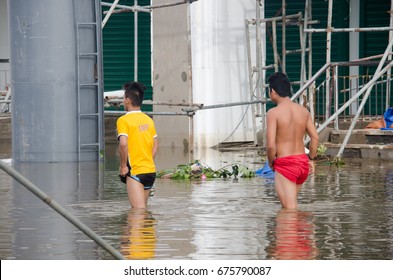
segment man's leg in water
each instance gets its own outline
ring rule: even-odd
[[[297,198],[298,192],[299,192],[302,185],[298,185],[294,182],[291,181],[286,178],[281,174],[279,172],[275,172],[275,188],[283,208],[292,209],[297,209]]]
[[[143,184],[127,176],[127,191],[130,204],[132,208],[146,208],[146,205],[147,201],[145,192]]]

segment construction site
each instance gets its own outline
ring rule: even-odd
[[[60,0],[56,1],[0,0],[0,259],[5,260],[106,260],[119,259],[142,260],[274,260],[278,259],[327,260],[391,260],[393,256],[392,184],[393,172],[392,88],[393,0],[309,0],[295,1],[241,0]],[[282,209],[275,188],[275,178],[254,175],[266,159],[266,114],[274,105],[268,94],[268,77],[275,72],[285,72],[291,80],[293,101],[307,108],[317,128],[325,156],[346,162],[342,165],[316,159],[314,174],[309,175],[298,195],[299,209],[287,212]],[[207,178],[198,173],[195,180],[176,180],[158,177],[149,198],[148,209],[130,209],[125,186],[119,179],[119,155],[115,119],[124,114],[122,85],[130,81],[140,81],[147,87],[142,111],[151,116],[157,128],[159,149],[154,160],[157,171],[195,161],[223,170],[229,166],[247,167],[254,177]]]
[[[314,118],[329,155],[388,159],[391,155],[392,131],[380,130],[385,124],[366,130],[368,123],[383,120],[384,113],[391,105],[391,82],[390,73],[392,21],[390,1],[365,2],[361,7],[357,1],[315,1],[311,0],[274,4],[264,1],[245,1],[241,4],[231,1],[214,1],[207,3],[203,1],[153,1],[147,5],[132,1],[101,2],[102,7],[96,7],[102,14],[101,31],[94,29],[91,36],[92,48],[104,54],[79,54],[80,59],[76,67],[81,74],[90,70],[91,81],[82,86],[81,78],[75,82],[80,91],[96,92],[87,102],[98,104],[93,113],[98,117],[84,115],[73,127],[94,126],[95,139],[81,140],[74,144],[79,154],[83,145],[97,154],[104,142],[113,140],[114,120],[123,112],[116,109],[121,102],[121,84],[129,80],[138,80],[138,74],[151,89],[150,99],[145,101],[147,112],[155,117],[163,146],[179,146],[192,151],[194,147],[232,147],[237,145],[264,149],[265,113],[272,105],[266,94],[266,80],[269,74],[278,71],[286,72],[293,83],[293,99],[307,107]],[[111,54],[117,51],[105,46],[105,27],[110,33],[125,21],[115,22],[121,15],[132,16],[134,27],[132,40],[133,50],[126,50],[136,58],[151,54],[144,63],[152,63],[146,72],[141,61],[133,59],[132,73],[123,74],[128,77],[114,85],[110,79],[120,71],[112,72],[112,63],[116,68],[116,62],[105,59],[105,55],[121,60],[125,59]],[[3,39],[0,75],[2,126],[1,141],[11,140],[10,104],[13,90],[9,54],[12,47],[5,46]],[[138,28],[138,15],[140,20],[150,15],[150,28]],[[149,49],[138,47],[138,41],[147,36],[151,37]],[[370,26],[359,24],[365,22],[369,10],[379,22],[370,21]],[[97,60],[104,58],[103,68],[99,70]],[[236,44],[225,40],[230,37],[236,37]],[[93,33],[103,37],[104,46]],[[5,13],[6,4],[3,0],[1,11]],[[80,26],[82,32],[93,27]],[[43,100],[36,100],[41,104],[47,100],[44,93]],[[119,41],[121,30],[113,40]],[[206,26],[202,21],[217,23]],[[373,40],[373,44],[365,42],[369,37]],[[83,39],[79,37],[79,44],[83,46]],[[88,85],[97,81],[99,86]],[[374,26],[382,21],[386,25]],[[241,9],[246,12],[233,14]],[[209,44],[204,46],[204,37]],[[105,129],[105,133],[95,131]],[[80,101],[73,101],[73,106]],[[225,27],[218,26],[225,23]]]

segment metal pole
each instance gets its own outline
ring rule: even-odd
[[[189,150],[188,149],[189,154],[189,158],[190,162],[194,162],[194,141],[195,143],[194,136],[194,120],[193,115],[190,115],[189,118],[189,146],[188,144]],[[187,19],[188,29],[188,48],[189,70],[189,77],[194,77],[193,76],[192,69],[192,59],[191,38],[191,16],[190,7],[189,5],[187,11],[188,15]],[[191,78],[189,80],[189,99],[190,107],[196,106],[195,105],[193,99],[193,79]]]
[[[282,55],[281,62],[282,72],[285,73],[286,73],[286,1],[284,0],[282,0]]]
[[[316,109],[315,98],[315,82],[314,82],[308,87],[308,91],[310,98],[311,101],[312,99],[312,102],[310,102],[310,112],[312,117],[315,123],[315,113]],[[308,50],[309,48],[308,57],[308,79],[311,79],[312,77],[312,33],[309,34],[305,33],[308,37]],[[310,19],[310,22],[312,22],[312,0],[306,0],[306,4],[305,9],[308,14],[307,18],[306,20]],[[307,24],[303,30],[307,28]]]
[[[255,20],[255,24],[256,23],[259,21],[261,23],[275,21],[283,20],[284,17],[282,16],[277,16],[279,17],[264,18],[258,19],[260,20]],[[300,13],[290,15],[286,15],[285,18],[286,19],[290,19],[299,18],[301,16],[301,12],[298,12]]]
[[[334,93],[335,103],[334,101],[335,111],[337,111],[339,106],[339,97],[338,90],[339,92],[338,85],[338,67],[337,65],[333,67],[334,81]],[[339,128],[339,122],[338,115],[335,120],[335,121],[334,125],[336,130],[340,129]]]
[[[116,7],[121,8],[127,11],[131,11],[134,12],[136,11],[149,13],[151,12],[150,9],[144,9],[143,7],[137,6],[132,7],[124,5],[121,5],[117,4]],[[101,3],[102,6],[106,6],[111,7],[113,5],[112,3],[102,2]],[[120,10],[114,10],[113,13],[117,13],[120,12]],[[124,11],[122,10],[121,10],[122,13]]]
[[[148,111],[144,111],[144,113],[150,116],[156,115],[167,116],[187,116],[190,115],[186,112],[162,112]],[[104,113],[108,115],[113,115],[120,116],[125,114],[125,111],[119,111],[109,110],[105,110]]]
[[[332,25],[332,18],[333,0],[329,0],[328,7],[328,17],[327,28],[326,49],[326,63],[330,63],[331,61],[331,34],[330,30]],[[325,98],[326,102],[325,113],[325,119],[329,119],[328,118],[330,114],[330,95],[331,91],[330,84],[330,71],[326,71],[326,94]]]
[[[308,36],[309,40],[309,45],[308,43],[309,51],[309,56],[308,60],[309,64],[309,79],[311,79],[312,75],[312,35],[311,32]],[[308,16],[310,19],[311,21],[312,17],[312,0],[307,0],[308,4],[308,6],[306,6],[306,10],[307,10],[309,15]],[[302,31],[304,32],[307,27],[306,25],[306,28]]]
[[[175,6],[189,3],[189,0],[183,0],[176,2],[172,3],[168,3],[156,5],[144,6],[142,7],[146,9],[151,9],[162,8]],[[196,1],[198,0],[194,0]]]
[[[387,73],[386,93],[385,110],[387,110],[390,106],[390,99],[391,81],[391,69],[389,69]],[[393,27],[393,0],[391,0],[391,8],[389,12],[390,14],[390,27]],[[393,31],[389,31],[389,41],[392,41],[393,37]],[[392,58],[391,53],[389,53],[388,60],[390,61]]]
[[[251,55],[250,36],[250,32],[248,22],[248,20],[246,20],[246,37],[247,57],[248,64],[249,80],[249,90],[250,98],[253,99],[254,92],[253,79],[253,71]],[[255,107],[251,105],[252,117],[253,132],[254,144],[256,145],[258,144],[256,126],[256,116]]]
[[[134,81],[138,81],[138,12],[136,11],[134,11]],[[137,6],[138,4],[138,0],[134,0],[134,6]]]
[[[304,31],[308,33],[319,33],[330,32],[334,33],[341,32],[360,32],[379,31],[389,31],[393,30],[393,27],[373,27],[371,28],[337,28],[317,29],[305,29]]]
[[[273,21],[272,22],[273,41],[273,45],[274,61],[274,67],[276,73],[278,70],[278,63],[279,65],[278,58],[277,41],[277,29],[276,20],[275,20]]]
[[[313,83],[314,83],[319,76],[323,74],[322,73],[326,71],[326,69],[331,65],[328,63],[326,63],[319,71],[304,84],[291,98],[291,100],[294,100],[305,90]]]
[[[101,28],[103,29],[106,24],[106,23],[109,19],[112,14],[113,11],[120,0],[115,0],[111,6],[107,14],[106,14],[104,19],[103,19]]]
[[[195,111],[199,110],[212,109],[230,107],[244,105],[256,104],[258,103],[265,104],[270,101],[270,99],[264,98],[260,99],[255,100],[239,102],[227,103],[212,105],[203,106],[199,108],[185,108],[181,109],[184,111],[189,110]]]
[[[304,33],[304,29],[307,25],[307,15],[308,17],[307,11],[306,9],[303,24],[301,23],[299,24],[299,28],[301,47],[301,68],[300,81],[300,85],[301,87],[304,83],[306,79],[306,66],[305,62],[306,48],[307,37],[307,33]],[[306,4],[307,4],[307,0],[306,0]]]
[[[0,169],[4,170],[7,173],[30,191],[53,209],[56,211],[74,225],[108,252],[115,258],[121,260],[125,260],[124,256],[115,249],[108,243],[99,236],[77,218],[70,213],[45,193],[42,191],[26,178],[21,174],[17,171],[0,160]]]
[[[263,92],[263,97],[265,97],[264,83],[262,65],[262,49],[260,21],[261,17],[261,10],[260,5],[262,0],[255,0],[256,6],[256,50],[257,54],[256,56],[257,78],[255,88],[256,95],[257,99],[261,98]],[[262,104],[261,109],[261,116],[262,138],[264,142],[266,138],[266,119],[265,121],[266,109]],[[254,138],[254,143],[256,140],[256,132]],[[255,116],[252,117],[255,118]]]

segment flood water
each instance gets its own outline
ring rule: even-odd
[[[115,145],[106,145],[106,161],[100,164],[96,163],[19,164],[14,167],[129,259],[309,259],[330,260],[353,259],[393,259],[393,162],[348,159],[343,167],[330,166],[322,162],[317,164],[315,174],[309,177],[299,195],[299,211],[282,211],[275,193],[273,180],[264,178],[192,181],[176,181],[168,179],[157,179],[154,194],[149,200],[148,211],[131,211],[125,188],[118,178],[118,159]],[[86,259],[112,259],[113,257],[43,202],[0,170],[0,259],[61,259],[65,260]],[[221,152],[210,150],[196,151],[195,157],[215,169],[233,163],[243,164],[255,171],[262,167],[261,157],[254,151]],[[157,158],[158,171],[189,162],[188,152],[181,150],[161,148]]]

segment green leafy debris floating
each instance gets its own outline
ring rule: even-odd
[[[236,164],[231,164],[221,168],[217,170],[214,170],[210,167],[197,160],[188,164],[182,164],[177,166],[176,168],[164,170],[157,173],[157,178],[167,178],[181,180],[202,179],[225,178],[223,179],[229,178],[233,176],[235,180],[239,177],[244,178],[252,178],[256,176],[255,172],[247,167],[242,165]],[[230,172],[229,167],[231,170]]]

